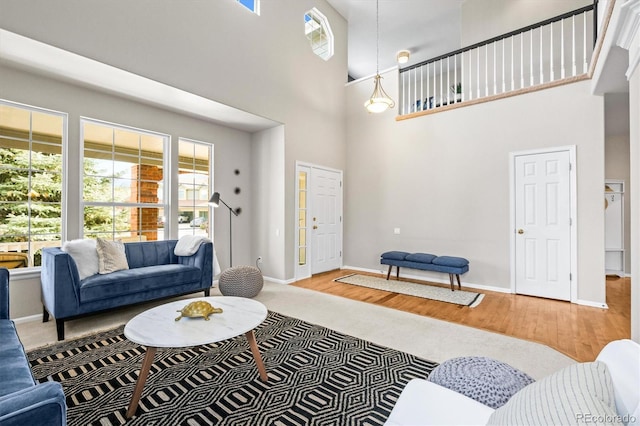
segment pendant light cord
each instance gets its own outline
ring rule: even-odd
[[[379,73],[379,0],[376,0],[376,75],[380,74]]]

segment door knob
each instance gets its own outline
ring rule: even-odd
[[[314,224],[313,229],[317,229],[318,227],[319,226],[315,225]]]
[[[524,232],[524,230],[523,229],[519,229],[517,230],[518,234],[523,234]]]

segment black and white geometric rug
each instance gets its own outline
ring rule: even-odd
[[[382,425],[387,418],[403,387],[413,378],[425,378],[437,364],[297,319],[270,312],[263,324],[256,329],[255,333],[268,375],[267,384],[261,381],[245,336],[209,345],[183,349],[158,349],[135,416],[127,422],[125,415],[144,355],[144,348],[127,340],[123,334],[123,327],[82,338],[63,342],[30,351],[29,356],[34,376],[41,382],[50,378],[62,383],[67,400],[69,425],[189,425]]]

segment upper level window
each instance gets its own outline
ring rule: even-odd
[[[259,15],[259,0],[237,0],[237,1],[251,11]]]
[[[0,101],[0,267],[15,268],[41,266],[41,251],[43,247],[60,246],[62,237],[63,183],[63,149],[65,145],[67,122],[67,114],[27,106],[6,101]]]
[[[163,220],[167,205],[163,188],[167,188],[165,180],[165,159],[164,152],[168,151],[169,136],[161,134],[82,118],[81,122],[83,145],[83,190],[84,236],[91,238],[121,239],[125,241],[153,240],[164,239]]]
[[[311,45],[313,52],[322,59],[327,60],[333,56],[334,50],[334,40],[330,25],[326,17],[315,8],[314,8],[304,14],[305,30],[305,34]]]

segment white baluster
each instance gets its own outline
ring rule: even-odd
[[[576,40],[575,19],[575,15],[573,15],[572,18],[572,76],[576,76],[577,72],[576,61]]]
[[[440,59],[440,84],[439,88],[440,88],[439,94],[440,98],[440,106],[443,106],[444,101],[443,82],[443,61],[444,60]]]
[[[427,102],[425,106],[426,109],[430,109],[431,107],[429,103],[430,93],[430,79],[429,64],[427,64],[425,65],[427,74],[426,80],[427,84],[426,85],[427,89],[426,98],[426,102]]]
[[[458,101],[457,100],[457,55],[458,54],[454,55],[454,84],[455,88],[454,93],[454,102]]]
[[[583,73],[587,73],[587,13],[583,13],[583,56],[584,60],[583,69]]]
[[[554,63],[553,58],[554,60],[553,51],[553,23],[549,24],[550,30],[550,82],[552,82],[555,80],[554,69]]]
[[[565,79],[565,67],[564,46],[564,20],[560,20],[561,31],[560,38],[560,42],[561,50],[560,48],[561,62],[561,79]]]
[[[485,96],[487,96],[489,95],[488,84],[488,45],[485,45]]]
[[[422,65],[420,68],[420,79],[421,77],[420,83],[421,81],[420,88],[420,96],[421,106],[421,110],[423,110],[425,109],[424,100],[424,90],[423,92],[424,86],[424,71],[423,73],[424,68]]]
[[[511,38],[511,91],[515,90],[514,68],[514,35],[512,35]]]
[[[413,79],[414,83],[413,88],[413,102],[416,106],[416,112],[418,112],[418,69],[414,67],[413,72]]]
[[[534,86],[534,74],[533,67],[534,69],[533,54],[533,29],[531,29],[530,32],[530,62],[529,66],[530,70],[530,86]]]
[[[402,109],[401,114],[406,114],[407,112],[406,106],[407,104],[405,92],[406,88],[406,73],[402,73],[402,88],[401,92],[402,96],[401,109]]]
[[[476,98],[480,98],[481,94],[480,96],[480,47],[478,47],[477,50],[477,94]]]
[[[436,68],[436,63],[434,60],[433,65],[433,76],[434,80],[433,89],[433,107],[435,107],[437,102],[437,92],[436,85],[437,81]]]
[[[462,52],[461,55],[461,74],[460,78],[461,84],[461,101],[465,101],[465,91],[464,84],[462,84],[464,80],[464,75],[465,71],[464,64],[464,52]]]
[[[540,80],[540,84],[544,84],[544,68],[543,63],[544,65],[543,54],[543,26],[541,26],[540,29]]]
[[[503,94],[506,90],[505,81],[505,46],[506,40],[504,37],[502,40],[502,92]]]
[[[450,86],[451,88],[450,81],[450,65],[449,56],[447,56],[447,83],[446,87],[447,97],[447,104],[449,104],[451,103],[451,99],[450,98],[451,93]]]
[[[469,77],[468,85],[469,89],[468,94],[469,94],[468,99],[471,100],[473,99],[472,79],[472,75],[473,73],[471,68],[472,60],[472,50],[468,50],[469,62],[469,73],[468,71]]]
[[[520,88],[524,88],[524,61],[523,63],[524,51],[523,47],[524,43],[523,41],[524,39],[524,33],[520,33],[520,65],[521,75],[520,84]]]
[[[493,91],[494,95],[497,94],[497,82],[496,77],[497,79],[496,70],[496,46],[497,42],[494,42],[493,45]]]

